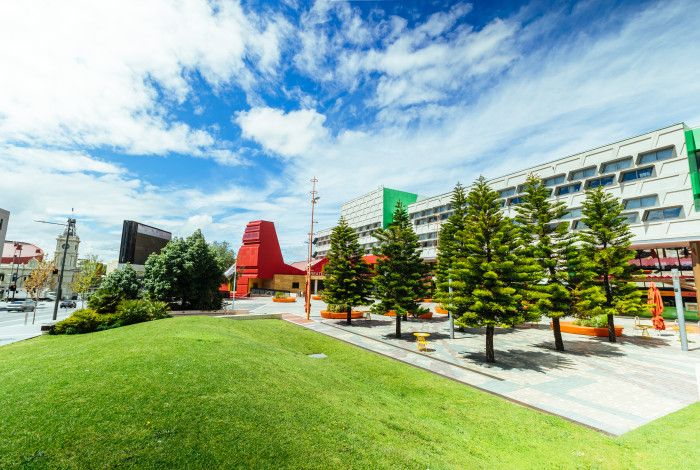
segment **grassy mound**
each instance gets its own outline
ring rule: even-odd
[[[0,348],[0,468],[111,468],[115,467],[170,468],[254,467],[275,468],[469,468],[478,467],[501,468],[685,468],[686,463],[700,460],[695,442],[700,424],[700,405],[695,405],[619,438],[612,438],[553,416],[546,415],[281,321],[234,321],[212,318],[188,317],[155,321],[81,336],[44,337]],[[326,353],[326,359],[309,358],[308,353]]]

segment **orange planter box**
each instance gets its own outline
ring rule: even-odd
[[[296,298],[294,297],[287,297],[283,298],[272,298],[273,302],[280,303],[291,303],[296,302]]]
[[[421,302],[428,303],[432,303],[433,301],[433,299],[431,298],[426,298],[421,300],[423,301]]]
[[[322,300],[321,296],[319,295],[312,295],[311,298],[313,300]]]
[[[323,309],[320,313],[322,318],[327,319],[347,319],[347,312],[331,312]],[[360,311],[356,311],[352,310],[351,313],[351,319],[358,319],[363,317],[365,312]]]
[[[419,319],[432,319],[433,312],[428,312],[418,316]],[[389,310],[385,315],[385,316],[394,317],[396,316],[396,312],[392,310]]]
[[[445,309],[440,305],[439,305],[435,307],[435,313],[442,314],[448,314],[448,311]]]
[[[598,337],[608,337],[608,327],[603,328],[580,326],[582,325],[577,325],[572,322],[560,322],[560,326],[561,332]],[[618,337],[622,335],[623,327],[621,326],[615,326],[615,335]],[[550,321],[550,329],[554,328],[553,325]]]

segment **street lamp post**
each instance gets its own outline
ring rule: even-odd
[[[306,319],[310,320],[311,300],[311,266],[312,250],[314,227],[314,211],[315,205],[318,199],[316,188],[317,179],[314,176],[311,180],[312,184],[311,199],[311,218],[309,235],[308,248],[305,294],[305,307]]]
[[[66,228],[66,237],[63,244],[63,253],[56,294],[52,319],[56,320],[60,301],[62,294],[62,286],[69,239],[70,235],[75,232],[76,219],[72,218],[68,218],[66,224],[44,221],[36,221],[34,222],[65,226]]]

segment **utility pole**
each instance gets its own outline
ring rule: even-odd
[[[67,223],[65,224],[43,221],[34,221],[36,222],[64,226],[66,227],[66,237],[63,244],[63,255],[60,269],[55,301],[52,320],[56,320],[60,301],[62,294],[62,285],[66,260],[69,238],[75,231],[76,218],[68,218]]]
[[[305,305],[306,319],[310,320],[311,302],[311,268],[312,250],[314,227],[314,211],[315,205],[318,199],[316,188],[317,178],[313,177],[311,180],[312,184],[311,199],[311,218],[309,235],[307,265],[305,295]]]

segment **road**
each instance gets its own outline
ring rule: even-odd
[[[41,333],[40,328],[42,324],[52,321],[53,309],[54,303],[51,301],[43,301],[38,303],[34,325],[32,321],[33,312],[9,312],[5,310],[6,302],[0,302],[0,346],[6,344],[40,335]],[[59,309],[57,320],[61,320],[69,316],[77,309],[65,309]],[[25,314],[27,317],[27,323],[25,326]]]

